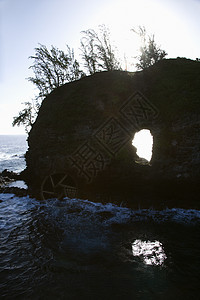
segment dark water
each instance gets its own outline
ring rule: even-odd
[[[27,198],[18,198],[9,194],[0,194],[1,201],[0,206],[0,299],[200,299],[200,210],[167,209],[162,211],[148,210],[133,210],[108,204],[93,203],[76,199],[72,200],[66,199],[61,202],[54,200],[42,202]]]

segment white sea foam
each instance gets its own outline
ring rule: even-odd
[[[136,222],[149,222],[149,221],[158,223],[171,222],[185,224],[195,224],[200,222],[200,210],[193,209],[173,208],[167,208],[163,210],[146,209],[142,209],[134,210],[129,208],[117,206],[116,204],[109,203],[105,204],[93,202],[87,200],[75,199],[70,199],[66,198],[62,201],[55,199],[46,200],[42,202],[26,197],[19,198],[12,194],[0,194],[0,198],[4,203],[8,201],[10,204],[15,203],[20,203],[20,207],[24,204],[26,207],[30,201],[33,205],[42,207],[49,210],[49,213],[53,216],[62,216],[63,220],[67,218],[67,220],[71,219],[73,223],[77,221],[75,220],[73,221],[75,214],[77,219],[86,219],[87,222],[90,218],[100,222],[105,226],[109,226],[113,224],[130,224]]]
[[[169,222],[187,224],[195,224],[200,222],[200,210],[190,209],[175,208],[169,209],[167,208],[163,210],[146,209],[142,209],[134,210],[129,208],[117,206],[117,205],[110,203],[105,204],[92,202],[87,200],[75,199],[66,199],[62,202],[55,200],[46,200],[45,206],[49,208],[53,208],[51,211],[54,215],[62,213],[67,219],[67,221],[72,218],[72,223],[75,214],[79,221],[81,218],[87,221],[92,218],[100,222],[105,226],[109,226],[113,224],[130,224],[136,222],[151,222],[160,223]]]

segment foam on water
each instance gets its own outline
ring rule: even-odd
[[[135,210],[125,207],[116,206],[118,205],[111,203],[104,204],[93,202],[86,200],[66,198],[62,201],[55,199],[46,200],[42,202],[26,197],[19,198],[11,194],[0,194],[0,198],[2,201],[1,206],[8,209],[13,208],[16,214],[21,209],[27,209],[28,206],[42,207],[43,209],[48,210],[49,215],[63,225],[68,224],[69,226],[69,220],[74,225],[75,223],[79,223],[80,219],[89,223],[101,222],[105,227],[115,224],[130,224],[136,222],[152,221],[158,223],[171,222],[185,224],[195,224],[200,222],[200,211],[193,209],[171,208],[172,209],[167,208],[163,210],[147,209],[141,209]],[[74,217],[76,214],[76,220]]]

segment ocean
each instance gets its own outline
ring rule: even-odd
[[[26,152],[28,147],[27,142],[27,136],[25,135],[0,135],[0,172],[1,172],[6,169],[10,170],[8,171],[20,172],[24,169],[26,165],[24,156]]]
[[[0,299],[115,299],[200,299],[200,211],[192,209],[172,208],[166,208],[162,210],[148,209],[139,209],[135,210],[110,203],[105,204],[79,199],[65,199],[61,201],[54,199],[41,201],[28,197],[17,197],[12,194],[0,194]],[[27,148],[26,137],[18,136],[0,136],[0,170],[6,169],[21,172],[25,167],[24,154]]]

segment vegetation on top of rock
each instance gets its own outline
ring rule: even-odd
[[[143,70],[151,66],[164,58],[167,54],[164,50],[163,50],[159,48],[161,47],[156,44],[154,35],[147,35],[147,33],[145,27],[143,27],[139,26],[138,30],[134,29],[132,29],[132,31],[139,35],[141,40],[140,55],[136,58],[138,59],[138,63],[136,63],[136,65],[137,69],[141,70],[142,69]]]
[[[67,53],[53,46],[52,45],[49,51],[46,46],[40,44],[39,47],[35,48],[35,55],[29,57],[34,60],[34,64],[29,68],[32,69],[35,77],[29,77],[28,80],[34,84],[37,88],[39,92],[38,94],[32,103],[28,102],[25,102],[25,108],[21,111],[20,111],[18,116],[14,117],[13,122],[13,126],[18,125],[24,125],[27,133],[28,133],[34,122],[37,115],[42,102],[47,95],[56,88],[57,88],[68,82],[80,79],[82,77],[86,74],[81,70],[78,62],[74,56],[74,50],[67,45]]]
[[[109,29],[102,25],[98,34],[95,30],[87,30],[82,32],[84,35],[81,40],[81,44],[82,58],[84,62],[84,65],[89,73],[91,75],[97,72],[104,71],[110,71],[117,70],[121,69],[120,63],[116,56],[116,54],[114,50],[114,46],[111,45]]]
[[[32,102],[25,102],[25,108],[19,112],[18,116],[14,117],[12,125],[17,126],[24,125],[27,133],[29,132],[38,114],[39,109],[44,98],[48,95],[55,89],[65,84],[65,83],[77,80],[83,77],[87,74],[91,75],[98,72],[106,71],[121,70],[120,59],[117,58],[116,51],[116,47],[111,44],[109,29],[103,25],[99,27],[99,33],[92,29],[87,30],[82,32],[83,36],[81,40],[81,49],[83,65],[85,69],[81,70],[80,65],[74,54],[74,50],[67,45],[67,53],[53,46],[52,45],[50,50],[44,45],[40,44],[35,49],[35,55],[29,57],[33,60],[33,64],[29,68],[33,70],[34,76],[27,79],[38,88],[38,94]],[[138,31],[132,30],[139,35],[141,39],[140,55],[138,57],[138,62],[135,66],[139,69],[145,69],[162,59],[166,56],[166,52],[156,45],[154,38],[154,36],[148,36],[144,27],[139,27]]]
[[[59,87],[68,82],[80,79],[82,77],[86,75],[81,69],[80,71],[80,66],[78,62],[74,56],[74,50],[67,45],[67,53],[53,46],[52,45],[49,51],[46,46],[40,44],[39,47],[35,48],[35,55],[29,57],[34,60],[34,64],[29,68],[32,69],[35,77],[29,77],[28,80],[34,84],[35,84],[39,91],[37,98],[43,99],[54,89]]]

